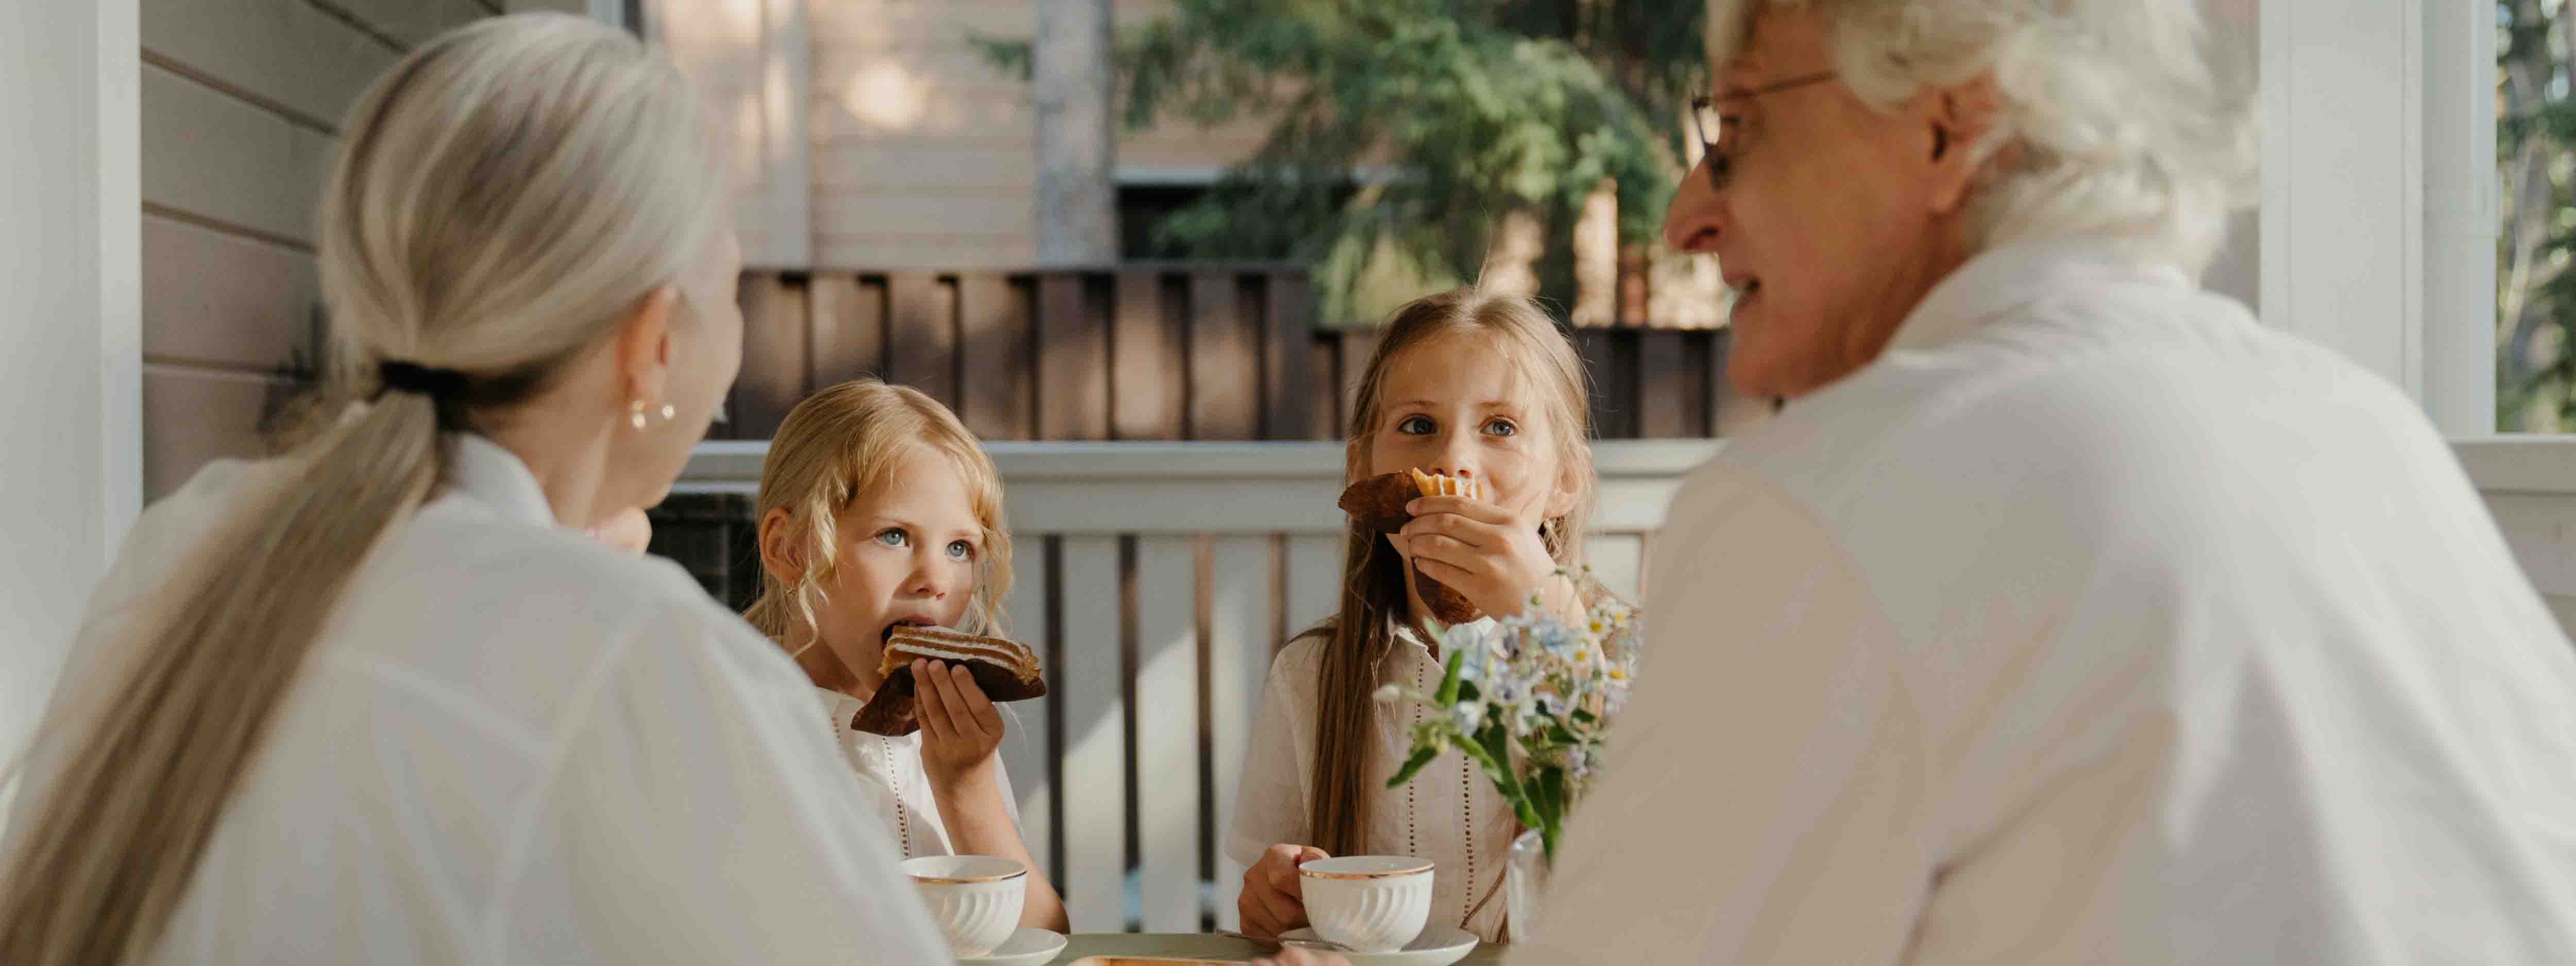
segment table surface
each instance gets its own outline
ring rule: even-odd
[[[1078,933],[1070,936],[1066,949],[1050,965],[1063,966],[1085,957],[1110,955],[1212,960],[1226,962],[1245,962],[1271,952],[1271,948],[1250,941],[1229,936],[1204,934],[1110,933]],[[1504,946],[1486,942],[1458,962],[1463,966],[1495,966],[1501,962]]]

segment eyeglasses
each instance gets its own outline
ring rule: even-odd
[[[1738,102],[1764,95],[1816,84],[1834,79],[1839,75],[1834,70],[1791,78],[1754,88],[1729,93],[1720,97],[1702,96],[1691,101],[1693,132],[1703,147],[1704,166],[1708,172],[1713,188],[1722,191],[1727,187],[1731,176],[1731,159],[1717,150],[1717,143],[1723,132],[1723,120],[1717,109],[1720,103]]]

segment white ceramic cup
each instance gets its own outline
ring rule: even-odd
[[[1403,948],[1422,933],[1428,916],[1433,886],[1433,862],[1402,856],[1351,856],[1310,861],[1299,865],[1303,902],[1309,920],[1318,936],[1360,953],[1381,953]]]
[[[910,876],[955,956],[966,958],[984,956],[1003,943],[1017,930],[1025,897],[1027,867],[1014,860],[996,857],[964,855],[919,857],[902,862],[902,870]]]

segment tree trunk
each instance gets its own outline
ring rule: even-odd
[[[2507,161],[2504,186],[2509,193],[2504,229],[2509,242],[2503,256],[2499,317],[2507,331],[2501,342],[2503,369],[2501,382],[2508,386],[2524,380],[2543,363],[2530,353],[2539,327],[2549,320],[2547,309],[2531,296],[2550,276],[2537,262],[2550,232],[2556,206],[2547,168],[2559,152],[2546,135],[2536,131],[2525,137]],[[2505,116],[2520,119],[2534,117],[2546,103],[2546,87],[2553,70],[2545,29],[2530,43],[2518,44],[2501,67]],[[2512,0],[2512,24],[2525,28],[2539,26],[2546,17],[2539,0]]]
[[[1035,116],[1037,258],[1043,265],[1105,265],[1117,260],[1119,243],[1114,176],[1115,135],[1111,105],[1112,88],[1111,0],[1040,0],[1031,52]]]

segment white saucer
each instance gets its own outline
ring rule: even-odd
[[[1001,945],[982,957],[962,957],[958,959],[959,966],[1043,966],[1065,949],[1069,941],[1067,936],[1049,930],[1033,927],[1020,927]]]
[[[1355,966],[1447,966],[1458,961],[1477,948],[1479,941],[1476,935],[1456,927],[1433,924],[1427,926],[1415,940],[1401,950],[1379,953],[1340,953]],[[1299,928],[1279,934],[1282,940],[1321,940],[1312,928]]]

